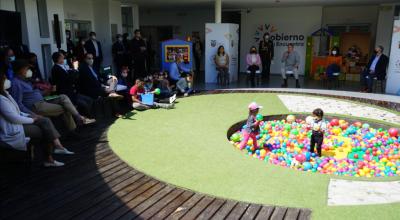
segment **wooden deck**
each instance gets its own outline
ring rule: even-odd
[[[111,122],[102,122],[90,128],[84,128],[82,132],[86,138],[82,140],[70,141],[64,145],[76,152],[75,156],[60,156],[56,158],[67,163],[66,167],[54,169],[42,169],[37,161],[33,166],[29,174],[25,173],[24,166],[20,164],[2,164],[0,168],[0,219],[96,219],[233,219],[271,219],[275,220],[286,219],[310,219],[312,210],[258,205],[217,198],[182,189],[156,180],[130,167],[118,158],[109,148],[106,133],[108,127]]]

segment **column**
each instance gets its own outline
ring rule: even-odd
[[[215,23],[221,23],[222,17],[222,0],[215,0]]]

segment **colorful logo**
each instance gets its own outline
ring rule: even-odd
[[[273,33],[278,31],[278,30],[274,25],[270,24],[265,24],[257,27],[254,37],[254,40],[257,42],[259,42],[262,38],[265,33],[269,33],[271,35]]]

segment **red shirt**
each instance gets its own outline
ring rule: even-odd
[[[141,88],[140,88],[136,85],[132,87],[131,88],[129,94],[132,96],[136,97],[135,98],[140,100],[141,99],[138,95],[146,93],[145,92],[145,91],[143,87]]]

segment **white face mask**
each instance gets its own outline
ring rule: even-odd
[[[120,37],[119,36],[118,41],[122,42],[124,40],[122,39],[124,38]]]
[[[332,51],[332,54],[335,55],[337,54],[337,51]]]
[[[269,36],[265,36],[265,40],[268,40],[269,38]]]
[[[28,69],[26,73],[26,78],[31,78],[33,74],[32,70]]]
[[[122,77],[126,78],[128,75],[127,73],[122,73],[122,75],[121,73]]]
[[[3,85],[4,90],[8,90],[11,86],[11,81],[7,79],[4,81],[4,87]]]
[[[96,36],[91,36],[92,41],[93,40],[96,40]]]
[[[15,61],[16,57],[14,56],[10,56],[9,59],[10,63],[11,62]]]

